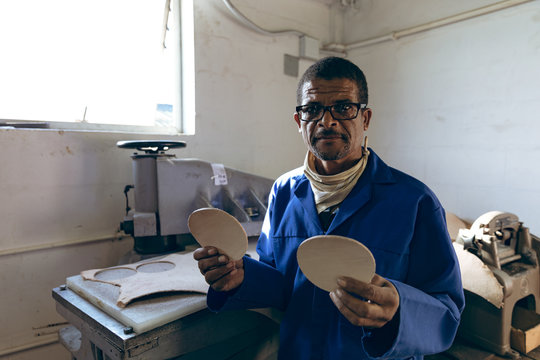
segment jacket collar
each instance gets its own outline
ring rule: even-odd
[[[395,182],[390,167],[383,162],[371,148],[366,168],[353,189],[341,204],[338,213],[326,233],[330,233],[342,223],[368,203],[372,196],[373,184],[390,183]],[[306,211],[306,218],[316,223],[316,226],[320,228],[320,222],[319,222],[313,195],[309,181],[305,176],[302,176],[296,184],[294,189],[294,193]]]

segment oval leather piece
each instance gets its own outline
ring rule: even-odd
[[[321,235],[309,238],[303,241],[300,245],[297,252],[297,259],[300,268],[305,275],[313,284],[322,289],[330,292],[337,288],[337,279],[341,276],[345,276],[360,280],[369,284],[375,273],[375,260],[372,254],[368,248],[358,241],[350,238],[334,235]]]
[[[212,246],[219,249],[233,260],[239,260],[246,253],[248,245],[248,239],[245,231],[239,221],[228,213],[222,210],[214,208],[203,208],[195,211],[189,216],[188,225],[190,231],[197,241],[202,246]]]

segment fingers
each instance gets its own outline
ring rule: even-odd
[[[397,307],[399,304],[399,296],[396,289],[391,282],[376,274],[375,275],[369,284],[349,277],[343,277],[338,280],[338,285],[346,291],[357,296],[370,301],[371,303],[375,303],[384,306],[393,306]]]
[[[217,248],[208,246],[209,247],[204,247],[196,249],[194,252],[193,256],[195,260],[199,260],[205,258],[216,255],[218,253],[218,249]]]
[[[393,318],[399,306],[399,295],[392,283],[376,274],[369,284],[347,277],[339,278],[338,283],[339,287],[330,294],[332,300],[340,312],[353,324],[358,326],[381,327]]]
[[[206,275],[207,272],[218,267],[221,267],[229,263],[229,258],[225,255],[219,253],[217,249],[209,247],[204,247],[206,248],[199,249],[194,252],[194,259],[198,261],[198,266],[201,274]]]
[[[234,262],[227,262],[227,263],[211,267],[206,268],[205,270],[201,270],[201,272],[204,276],[206,281],[211,284],[215,282],[235,269]],[[199,263],[199,268],[201,263],[202,259]]]
[[[360,300],[338,288],[329,294],[335,305],[343,316],[352,324],[356,326],[375,327],[382,327],[388,320],[381,318],[381,311],[379,305]]]
[[[228,273],[224,276],[215,281],[216,282],[209,283],[214,290],[219,291],[229,291],[234,289],[241,285],[243,281],[244,275],[244,269],[234,269]]]
[[[243,259],[232,261],[225,255],[220,253],[218,249],[214,247],[204,247],[196,250],[193,255],[194,259],[198,261],[198,266],[201,273],[205,277],[205,281],[216,291],[228,291],[233,289],[241,284],[243,280]]]

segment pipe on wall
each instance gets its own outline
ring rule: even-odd
[[[0,250],[0,256],[12,255],[31,252],[34,251],[51,249],[61,247],[93,243],[99,242],[119,240],[123,239],[124,236],[106,236],[106,237],[78,240],[74,241],[56,242],[41,244],[33,245],[22,247],[17,248],[7,249]]]
[[[496,3],[450,16],[398,31],[394,31],[389,34],[352,43],[348,44],[329,44],[324,46],[323,48],[328,50],[345,52],[354,49],[368,46],[391,40],[397,40],[403,37],[434,29],[466,20],[501,10],[518,5],[533,1],[534,0],[505,0]]]
[[[432,21],[427,23],[396,31],[391,32],[385,35],[363,40],[348,44],[333,43],[324,45],[320,50],[324,53],[337,53],[346,54],[347,51],[358,48],[364,47],[392,40],[397,40],[403,37],[434,29],[466,20],[529,2],[535,0],[504,0],[496,3],[443,18]],[[287,35],[306,36],[310,36],[302,32],[295,30],[286,30],[270,31],[262,28],[250,20],[231,4],[229,0],[223,0],[224,3],[234,16],[246,26],[255,31],[264,35],[271,36]]]
[[[0,357],[11,355],[16,353],[25,351],[40,347],[49,345],[54,344],[59,342],[59,337],[57,333],[55,333],[49,336],[41,338],[25,344],[10,348],[4,349],[0,349]]]
[[[304,33],[296,30],[284,30],[270,31],[262,28],[254,23],[250,20],[244,15],[228,0],[222,0],[232,14],[241,22],[246,26],[255,31],[264,35],[270,36],[293,35],[301,37],[302,36],[308,36]]]

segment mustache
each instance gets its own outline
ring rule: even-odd
[[[324,137],[331,137],[335,136],[339,137],[346,142],[348,142],[348,138],[349,139],[347,135],[333,130],[327,129],[323,129],[315,134],[312,138],[312,143],[314,143]]]

